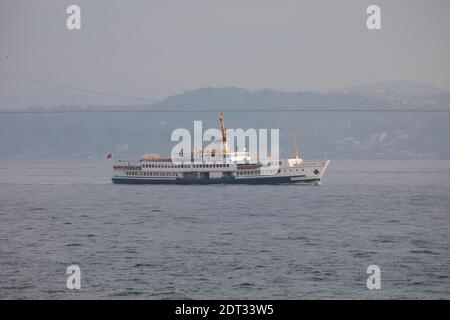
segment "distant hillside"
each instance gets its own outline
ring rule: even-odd
[[[339,92],[367,93],[374,92],[385,92],[406,94],[413,95],[438,95],[444,93],[443,89],[431,85],[410,81],[386,81],[384,82],[378,82],[370,84],[350,87],[338,89],[332,91]]]
[[[252,91],[240,88],[234,87],[219,88],[207,87],[186,92],[168,97],[166,100],[159,105],[164,106],[186,107],[215,106],[235,107],[244,106],[265,107],[282,106],[357,106],[371,106],[378,105],[379,101],[375,98],[362,94],[353,94],[334,92],[324,94],[316,92],[289,92],[266,89]]]
[[[448,128],[450,112],[385,112],[341,112],[337,111],[321,112],[303,112],[285,111],[289,107],[368,107],[385,109],[390,106],[420,106],[424,108],[440,106],[448,110],[450,106],[450,92],[431,93],[419,85],[393,82],[359,87],[351,92],[288,92],[266,89],[253,91],[235,87],[219,88],[203,88],[174,95],[157,104],[147,105],[95,106],[72,105],[38,109],[32,114],[5,114],[0,117],[0,157],[78,157],[82,158],[93,157],[102,158],[107,152],[113,152],[115,157],[126,158],[130,155],[136,157],[147,152],[169,153],[174,144],[171,140],[171,133],[176,128],[192,128],[193,120],[203,120],[205,128],[218,127],[217,112],[204,112],[204,109],[218,109],[225,112],[227,127],[232,128],[279,128],[281,153],[285,155],[291,153],[290,130],[295,127],[300,142],[302,156],[306,159],[340,158],[361,159],[422,159],[427,158],[450,159],[450,136]],[[189,110],[193,112],[99,112],[93,113],[89,111],[124,111],[167,110]],[[269,112],[261,111],[265,106],[274,111],[278,108],[284,112]],[[67,114],[71,111],[88,111],[87,112]],[[238,109],[242,112],[228,112]],[[47,113],[55,110],[60,112]]]
[[[389,81],[338,89],[328,92],[299,91],[293,92],[270,89],[250,90],[237,87],[208,87],[196,89],[172,95],[157,103],[142,105],[73,105],[51,106],[39,106],[30,108],[33,112],[58,111],[135,111],[153,109],[196,109],[221,108],[223,111],[248,107],[262,108],[277,107],[370,107],[405,106],[450,107],[450,92],[430,85],[405,81]]]
[[[270,89],[250,90],[234,87],[209,87],[193,90],[170,96],[160,103],[152,106],[166,108],[185,108],[212,107],[216,106],[237,108],[242,107],[290,107],[344,107],[397,106],[450,106],[450,93],[429,85],[412,82],[391,81],[337,90],[325,93],[304,91],[292,92],[281,91]]]

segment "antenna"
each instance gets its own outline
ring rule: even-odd
[[[291,130],[292,142],[295,153],[295,156],[298,160],[299,156],[299,151],[297,141],[295,129],[293,129]]]
[[[223,113],[221,112],[219,113],[219,117],[221,124],[222,139],[223,149],[223,155],[224,157],[227,152],[227,142],[226,131],[224,121]]]

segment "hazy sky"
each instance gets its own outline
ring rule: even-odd
[[[206,0],[202,1],[138,0],[119,1],[87,0],[56,1],[52,0],[0,0],[0,71],[34,79],[125,95],[161,98],[187,90],[207,86],[237,86],[250,89],[270,88],[288,90],[326,90],[386,80],[409,80],[422,82],[445,88],[450,87],[450,0],[378,0],[244,1],[222,1]],[[0,109],[10,109],[41,105],[76,104],[80,103],[105,104],[137,103],[134,101],[74,92],[6,78],[0,76]],[[371,4],[378,4],[381,8],[382,30],[369,31],[366,27],[366,8]],[[70,31],[66,27],[66,7],[72,3],[81,6],[81,30]]]

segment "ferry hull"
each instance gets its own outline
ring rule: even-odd
[[[239,179],[164,179],[138,178],[116,177],[112,177],[112,182],[116,184],[167,184],[192,185],[229,184],[265,185],[292,184],[301,184],[310,183],[317,184],[320,182],[320,178],[312,178],[292,179],[293,177],[284,176],[282,177],[264,177],[244,179],[243,178]]]

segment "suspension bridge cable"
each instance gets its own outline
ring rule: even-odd
[[[118,94],[102,91],[83,88],[64,85],[47,81],[34,79],[0,71],[0,76],[11,78],[24,81],[60,88],[87,93],[108,96],[137,100],[141,101],[154,102],[161,102],[161,100],[152,98],[140,97],[125,95]]]

